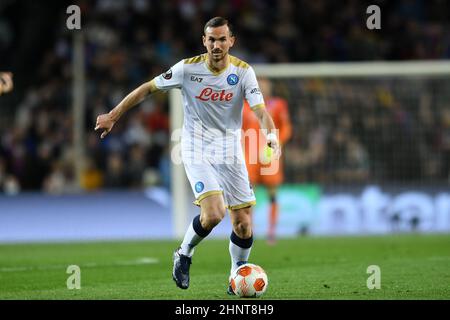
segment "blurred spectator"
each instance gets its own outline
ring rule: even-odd
[[[67,166],[67,163],[63,163],[62,161],[53,161],[49,174],[46,177],[43,184],[43,190],[50,194],[58,195],[60,194],[75,193],[79,191],[79,189],[75,182],[73,175],[73,171],[71,167]]]
[[[115,189],[127,187],[127,178],[123,160],[119,153],[111,153],[107,160],[107,168],[104,180],[104,186],[107,188],[111,188]]]
[[[8,72],[0,72],[0,95],[12,91],[13,87],[12,73]]]
[[[126,169],[127,186],[134,188],[139,188],[143,186],[143,173],[146,169],[145,149],[142,145],[136,144],[131,147],[129,154],[129,159],[126,163],[127,171]]]
[[[103,184],[103,175],[102,171],[98,168],[96,164],[92,159],[88,157],[88,158],[85,159],[85,168],[83,171],[81,179],[81,183],[80,183],[82,188],[87,191],[93,191],[99,189]]]

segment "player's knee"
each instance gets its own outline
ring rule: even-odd
[[[252,231],[251,222],[249,221],[240,221],[236,223],[235,223],[233,227],[234,232],[241,238],[245,239],[250,237],[252,235]]]
[[[213,228],[221,222],[222,218],[220,215],[214,214],[213,215],[209,215],[205,217],[204,222],[204,228],[209,230]],[[202,224],[203,226],[203,223]]]
[[[213,207],[211,207],[204,211],[204,213],[202,219],[202,226],[207,229],[211,229],[221,222],[225,215],[225,208]]]
[[[234,219],[233,224],[233,229],[236,234],[240,237],[245,239],[246,238],[250,237],[252,234],[252,226],[251,219],[250,215],[241,215],[236,219]]]

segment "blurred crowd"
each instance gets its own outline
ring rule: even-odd
[[[183,0],[172,1],[128,0],[98,0],[94,1],[74,1],[81,7],[83,32],[85,37],[86,78],[85,158],[75,160],[73,147],[72,84],[72,33],[65,28],[65,11],[59,17],[60,27],[30,74],[15,74],[15,78],[32,77],[32,84],[26,87],[9,121],[2,121],[0,128],[0,186],[6,192],[13,193],[22,190],[44,190],[51,193],[77,192],[79,187],[74,169],[74,161],[81,161],[84,168],[81,178],[81,189],[94,190],[105,188],[137,188],[157,184],[168,188],[170,184],[169,123],[167,95],[152,96],[124,117],[105,140],[99,140],[99,134],[93,131],[96,116],[110,110],[132,89],[164,71],[182,58],[194,56],[204,51],[201,41],[204,23],[213,16],[221,15],[230,18],[237,36],[237,42],[231,53],[250,63],[375,60],[450,59],[449,11],[444,2],[419,0],[378,1],[382,10],[382,30],[371,31],[366,28],[366,4],[360,1],[277,1],[241,0],[219,1]],[[400,82],[393,81],[364,82],[308,80],[277,82],[278,94],[288,100],[292,120],[295,124],[294,137],[285,148],[287,182],[310,182],[421,181],[432,179],[445,180],[449,177],[450,124],[449,97],[436,81]],[[8,18],[0,19],[0,48],[4,52],[14,37],[8,37]]]
[[[285,147],[288,180],[329,183],[418,183],[422,184],[439,183],[449,184],[450,180],[450,94],[448,90],[450,79],[404,78],[399,78],[371,79],[357,78],[352,80],[336,79],[316,79],[302,80],[294,79],[278,81],[276,88],[279,94],[285,96],[293,107],[292,117],[295,121],[294,139]]]

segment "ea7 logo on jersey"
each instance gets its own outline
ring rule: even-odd
[[[250,94],[260,94],[260,89],[258,88],[253,88],[250,92]]]
[[[164,79],[169,80],[172,78],[172,71],[170,68],[169,70],[163,73],[162,76]]]
[[[203,78],[195,76],[192,75],[190,78],[191,81],[195,81],[201,83],[203,79]]]
[[[233,93],[226,93],[225,89],[220,91],[221,92],[214,92],[211,88],[207,87],[208,88],[204,88],[199,95],[194,98],[204,101],[210,101],[208,100],[215,101],[229,101],[233,98]]]

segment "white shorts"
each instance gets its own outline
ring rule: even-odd
[[[182,152],[183,162],[187,176],[196,199],[193,203],[199,206],[202,199],[214,194],[223,194],[226,207],[232,210],[248,207],[256,204],[256,199],[251,185],[249,181],[248,174],[243,155],[240,151],[234,156],[235,160],[227,163],[216,163],[219,161],[209,161],[207,158],[200,161],[189,161],[187,156],[188,152]]]

